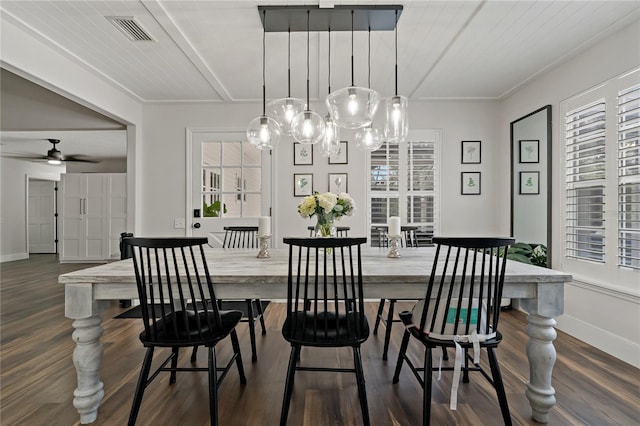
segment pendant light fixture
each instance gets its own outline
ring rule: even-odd
[[[280,125],[282,130],[288,133],[291,133],[291,123],[294,117],[303,110],[305,105],[303,100],[291,97],[291,31],[289,27],[288,32],[288,90],[287,97],[285,98],[274,100],[267,104],[267,111],[268,115],[274,118]]]
[[[312,111],[310,107],[309,93],[310,89],[309,82],[309,44],[310,10],[307,10],[307,98],[306,109],[295,116],[291,124],[291,134],[296,141],[305,144],[316,144],[324,137],[325,131],[325,124],[323,118],[318,114]]]
[[[364,151],[374,151],[378,149],[382,146],[383,142],[378,130],[374,126],[372,121],[358,130],[355,135],[355,141],[356,147]],[[369,26],[368,39],[368,85],[370,88],[370,73],[371,51],[371,30]]]
[[[353,53],[354,47],[354,10],[351,11],[351,86],[340,89],[330,94],[326,100],[326,104],[335,122],[341,127],[351,129],[357,129],[362,127],[371,123],[379,103],[379,96],[377,92],[368,88],[356,87],[354,83],[354,57]]]
[[[396,19],[395,32],[395,95],[387,99],[385,103],[386,117],[384,131],[385,138],[390,142],[399,143],[405,141],[408,135],[408,98],[398,95],[398,76],[397,53],[397,29],[398,11],[396,10],[395,15]]]
[[[332,118],[330,114],[328,113],[325,118],[325,135],[321,142],[321,155],[324,157],[328,157],[337,154],[340,148],[340,129]],[[328,33],[328,93],[331,93],[331,29],[329,26]]]
[[[262,68],[263,90],[263,111],[262,115],[257,117],[250,122],[247,128],[246,133],[248,141],[255,147],[262,150],[271,150],[276,146],[279,140],[281,132],[280,126],[276,120],[266,115],[266,94],[265,61],[266,39],[266,30],[263,30],[262,51],[263,49]],[[263,10],[263,18],[266,22],[266,10]]]

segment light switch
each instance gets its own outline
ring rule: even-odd
[[[174,228],[177,229],[184,229],[185,227],[185,218],[175,218],[174,221]]]

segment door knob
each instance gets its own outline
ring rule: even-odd
[[[193,224],[193,228],[199,229],[201,226],[201,224],[197,222]]]

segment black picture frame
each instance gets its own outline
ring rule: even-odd
[[[302,144],[298,142],[294,142],[293,149],[293,155],[294,165],[313,165],[313,145],[309,144]]]
[[[520,171],[519,174],[519,195],[540,195],[540,171]]]
[[[348,192],[348,173],[328,173],[328,191],[337,194],[344,192]]]
[[[481,164],[481,141],[461,141],[461,164]]]
[[[339,141],[340,149],[338,153],[334,155],[330,155],[328,158],[328,164],[348,164],[348,141]]]
[[[481,172],[461,172],[461,195],[481,195]]]
[[[294,177],[293,182],[294,186],[293,193],[294,197],[304,197],[313,194],[313,173],[296,173],[292,176]]]
[[[519,140],[519,163],[539,163],[539,140]]]

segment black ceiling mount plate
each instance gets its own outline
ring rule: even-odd
[[[398,19],[404,7],[400,5],[356,5],[350,6],[346,5],[336,6],[332,8],[321,8],[315,4],[307,6],[258,6],[261,22],[266,32],[298,32],[307,31],[307,11],[310,11],[309,20],[309,30],[313,32],[324,31],[352,31],[351,13],[353,10],[353,31],[391,31],[395,29],[396,23],[396,10]],[[262,12],[266,10],[266,18]]]

